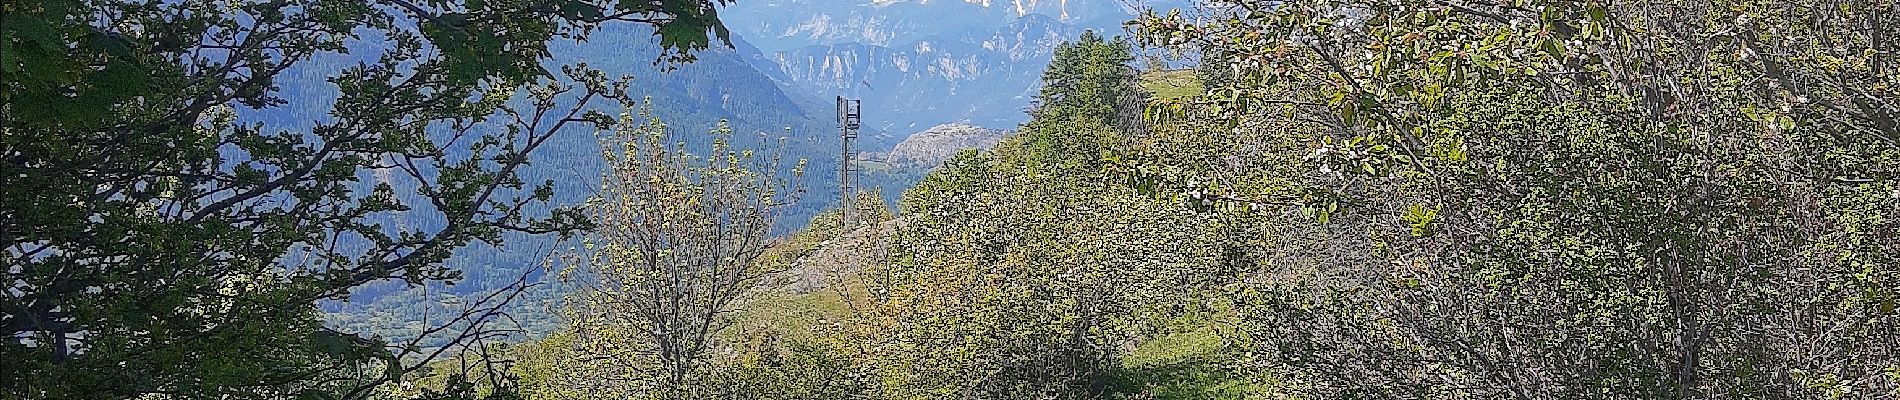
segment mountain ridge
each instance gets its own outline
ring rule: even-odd
[[[864,148],[887,149],[905,139],[905,135],[947,122],[962,121],[992,129],[1012,129],[1026,120],[1045,68],[1056,46],[1088,30],[1114,37],[1140,7],[1180,7],[1181,1],[905,1],[821,2],[810,0],[737,3],[728,11],[735,34],[760,45],[761,58],[751,60],[788,88],[824,102],[837,95],[864,100]]]

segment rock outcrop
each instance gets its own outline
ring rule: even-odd
[[[940,164],[962,150],[969,149],[987,149],[994,146],[1011,132],[991,129],[963,123],[950,123],[936,126],[924,131],[913,134],[903,141],[897,144],[886,157],[888,162],[899,165],[915,165],[933,167]]]

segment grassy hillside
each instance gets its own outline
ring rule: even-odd
[[[1200,94],[1203,88],[1194,70],[1190,69],[1175,69],[1173,70],[1156,70],[1144,71],[1141,75],[1141,85],[1143,89],[1152,94],[1159,100],[1174,100]]]

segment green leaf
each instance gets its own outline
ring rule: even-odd
[[[127,40],[119,36],[106,33],[106,32],[95,30],[90,35],[91,41],[91,45],[102,50],[115,57],[122,58],[128,58],[132,57],[132,50]]]
[[[385,364],[384,371],[386,380],[393,382],[402,380],[403,369],[399,359],[391,355],[384,353],[379,357]]]
[[[20,59],[11,41],[5,40],[0,40],[0,71],[9,74],[16,74],[21,72],[22,68],[17,65]]]
[[[656,32],[661,38],[660,42],[663,48],[675,51],[694,50],[706,48],[709,43],[706,26],[698,20],[684,17],[661,24]]]
[[[602,19],[604,15],[601,9],[587,2],[581,1],[571,1],[560,4],[560,10],[563,16],[571,20],[578,20],[593,21]]]
[[[1564,46],[1561,41],[1551,37],[1547,37],[1542,40],[1539,46],[1544,51],[1556,59],[1563,59],[1565,51]]]
[[[354,337],[346,337],[340,333],[327,329],[320,329],[310,335],[310,340],[313,346],[322,353],[335,357],[346,357],[354,353],[356,347]]]
[[[1341,102],[1341,116],[1344,122],[1349,125],[1354,123],[1356,119],[1359,103],[1357,102]]]
[[[8,30],[36,44],[42,49],[49,52],[63,53],[67,50],[67,46],[56,28],[40,18],[36,18],[24,13],[13,13],[1,19]]]
[[[435,21],[438,29],[458,30],[467,26],[470,19],[470,15],[463,13],[446,13],[436,17]]]

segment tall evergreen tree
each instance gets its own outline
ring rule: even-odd
[[[1123,38],[1106,39],[1092,31],[1085,31],[1078,39],[1058,45],[1053,59],[1044,72],[1042,87],[1038,94],[1032,120],[1021,129],[1041,149],[1039,153],[1056,160],[1065,160],[1067,165],[1092,169],[1101,159],[1103,150],[1110,147],[1125,132],[1136,132],[1143,128],[1140,117],[1144,98],[1139,86],[1139,77],[1133,65],[1134,58],[1129,43]],[[1106,129],[1070,129],[1081,124],[1094,124]]]
[[[1043,75],[1042,87],[1036,99],[1036,116],[1044,120],[1063,120],[1073,116],[1092,119],[1125,131],[1132,131],[1139,127],[1139,112],[1142,98],[1130,43],[1124,38],[1105,38],[1093,31],[1085,31],[1078,39],[1057,45],[1053,58]]]

